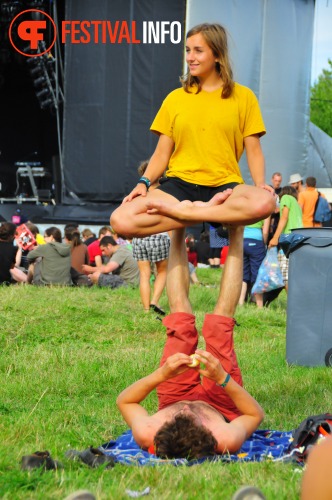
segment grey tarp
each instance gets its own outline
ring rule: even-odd
[[[308,176],[314,176],[317,180],[317,186],[322,187],[332,187],[332,138],[310,121],[309,129],[310,135],[310,140],[308,154],[308,167],[305,174]]]
[[[262,141],[266,161],[267,181],[275,170],[283,173],[283,180],[287,182],[290,174],[296,172],[303,173],[307,171],[309,135],[309,99],[315,0],[204,0],[188,0],[187,9],[187,25],[192,26],[201,22],[218,22],[225,26],[230,36],[230,48],[236,81],[251,88],[259,99],[267,131]],[[242,160],[241,165],[247,183],[251,179],[246,167],[246,162]]]

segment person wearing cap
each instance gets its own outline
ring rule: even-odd
[[[303,186],[303,177],[298,173],[294,173],[296,174],[291,174],[289,180],[288,184],[295,188],[298,194],[305,190],[305,189]]]

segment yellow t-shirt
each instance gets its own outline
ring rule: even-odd
[[[221,99],[221,89],[211,92],[202,91],[196,94],[196,88],[190,93],[185,92],[182,88],[174,90],[165,99],[150,128],[154,132],[169,136],[174,140],[175,148],[170,160],[167,172],[167,177],[177,177],[187,182],[207,186],[218,186],[232,182],[243,183],[238,163],[244,149],[244,137],[256,134],[262,135],[266,133],[257,98],[249,88],[236,83],[231,98]]]
[[[38,245],[46,244],[46,243],[43,236],[41,234],[37,233],[36,238],[35,238]]]

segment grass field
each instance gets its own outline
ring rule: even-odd
[[[116,396],[123,388],[157,367],[164,342],[164,328],[154,313],[144,314],[141,309],[138,290],[126,289],[114,291],[104,289],[44,288],[15,286],[0,288],[0,381],[1,387],[0,412],[0,499],[62,499],[77,489],[88,489],[100,499],[127,499],[126,488],[141,491],[150,486],[150,499],[230,499],[239,486],[248,484],[260,487],[268,499],[296,499],[299,495],[302,472],[295,465],[274,463],[224,464],[204,464],[193,467],[137,467],[117,466],[112,470],[93,469],[65,458],[64,453],[71,448],[82,450],[91,445],[97,446],[121,434],[126,428],[115,405]],[[284,291],[268,309],[258,310],[251,304],[238,309],[236,318],[240,326],[236,327],[235,340],[239,363],[243,372],[245,386],[263,406],[266,416],[261,428],[289,430],[297,426],[306,416],[332,410],[331,371],[325,368],[289,367],[285,362],[286,314],[286,296]],[[64,465],[63,470],[43,472],[36,470],[29,473],[20,469],[20,458],[35,451],[47,450]],[[218,288],[191,287],[191,300],[197,315],[197,325],[201,327],[205,312],[211,312],[218,293]],[[199,278],[206,283],[218,283],[220,270],[198,269]],[[146,409],[156,411],[157,401],[154,392],[145,402]],[[165,296],[160,303],[168,310]]]

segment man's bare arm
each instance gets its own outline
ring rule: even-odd
[[[231,378],[225,389],[225,390],[239,410],[241,411],[242,415],[230,422],[227,435],[227,441],[222,442],[230,453],[237,451],[241,447],[245,440],[249,438],[258,427],[264,418],[264,412],[259,404],[244,388],[240,386],[232,379]]]
[[[132,423],[134,419],[140,416],[147,416],[148,414],[146,410],[139,403],[144,400],[163,380],[160,369],[157,370],[145,377],[137,381],[121,392],[116,401],[118,407],[124,419],[129,426],[132,427]]]
[[[83,265],[82,268],[84,272],[91,273],[98,272],[104,274],[108,274],[115,271],[115,270],[119,268],[119,264],[117,262],[113,261],[109,261],[107,264],[94,267],[89,265]]]
[[[264,411],[256,400],[241,386],[234,380],[231,377],[224,389],[228,395],[242,414],[241,416],[233,420],[228,426],[227,438],[224,436],[222,442],[218,444],[218,452],[224,452],[227,450],[231,452],[238,450],[246,439],[258,428],[264,417]],[[199,370],[202,375],[214,381],[218,384],[224,383],[228,374],[226,373],[218,359],[208,352],[200,350],[195,350],[198,357],[206,367]]]
[[[150,374],[134,383],[121,392],[117,399],[117,405],[123,417],[129,426],[132,427],[132,423],[135,418],[148,415],[146,411],[140,404],[159,384],[187,370],[188,369],[187,365],[191,363],[191,359],[187,354],[178,353],[169,357],[164,365],[160,367]]]

